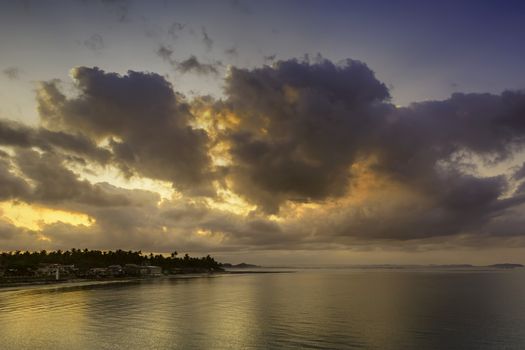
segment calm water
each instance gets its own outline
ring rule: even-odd
[[[329,270],[307,270],[289,274],[259,274],[220,276],[178,280],[153,281],[129,284],[68,288],[39,288],[21,291],[0,291],[0,349],[273,349],[292,348],[339,349],[525,349],[525,271],[473,272]]]

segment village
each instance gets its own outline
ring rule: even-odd
[[[179,274],[216,272],[224,270],[212,257],[194,258],[186,255],[182,258],[178,258],[175,253],[168,257],[160,255],[145,255],[139,252],[125,252],[120,250],[104,252],[74,249],[70,251],[44,252],[14,252],[0,254],[0,285],[8,285],[20,283],[46,283],[56,281],[69,281],[82,279],[101,280],[133,278],[151,278]]]
[[[170,271],[163,271],[161,267],[157,266],[132,264],[118,265],[112,265],[105,267],[95,267],[84,270],[78,268],[73,265],[51,264],[40,264],[35,270],[20,270],[16,268],[7,268],[9,269],[0,268],[0,282],[17,282],[60,281],[76,279],[109,279],[131,277],[158,277],[166,274],[182,273],[181,269],[174,269]]]

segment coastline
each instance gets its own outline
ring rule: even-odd
[[[103,285],[135,283],[149,281],[156,281],[174,279],[182,279],[204,277],[208,276],[224,274],[224,272],[218,272],[214,273],[200,273],[178,274],[155,277],[135,277],[119,278],[97,279],[89,279],[79,278],[55,281],[41,281],[13,283],[8,283],[0,284],[0,292],[9,291],[29,290],[33,289],[58,288],[82,287]]]
[[[94,286],[101,286],[119,284],[127,284],[154,281],[185,279],[222,276],[226,275],[249,274],[280,273],[290,273],[296,271],[273,271],[263,270],[259,271],[249,270],[234,270],[232,271],[204,272],[186,273],[166,275],[155,277],[135,277],[119,278],[97,279],[89,279],[79,278],[55,281],[56,280],[44,281],[32,281],[16,283],[0,283],[0,292],[34,290],[78,288]]]

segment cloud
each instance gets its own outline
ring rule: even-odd
[[[520,117],[524,111],[525,95],[521,92],[506,92],[501,95],[479,94],[454,94],[450,99],[416,104],[398,109],[390,103],[388,90],[362,62],[346,61],[339,65],[320,59],[315,62],[290,60],[251,70],[232,68],[226,82],[226,100],[217,108],[236,116],[237,120],[223,136],[233,160],[226,173],[233,190],[267,213],[286,216],[286,207],[315,205],[317,209],[288,223],[288,230],[308,231],[312,228],[323,234],[312,233],[315,242],[349,242],[355,240],[414,240],[480,232],[494,222],[495,218],[506,215],[525,200],[521,194],[508,197],[509,184],[506,176],[485,177],[475,173],[477,156],[487,167],[507,159],[522,149],[524,130]],[[370,178],[384,185],[358,192],[359,183],[371,182]],[[366,174],[354,170],[364,168]]]
[[[179,33],[183,31],[185,27],[185,25],[175,21],[175,22],[172,23],[168,29],[168,33],[173,40],[174,40],[178,39],[179,35]]]
[[[5,221],[0,218],[0,244],[2,247],[3,251],[26,250],[36,250],[40,248],[40,244],[39,237],[38,233],[32,231],[17,227],[11,223]]]
[[[61,156],[50,153],[39,154],[38,152],[30,150],[19,150],[16,155],[15,161],[18,168],[33,185],[31,193],[27,196],[22,198],[29,202],[48,203],[57,203],[70,202],[98,206],[119,206],[128,204],[127,199],[123,196],[107,194],[100,186],[93,185],[87,181],[79,180],[77,175],[63,165],[65,161]]]
[[[162,45],[161,45],[157,51],[158,52],[156,52],[159,57],[173,65],[176,65],[176,61],[174,60],[172,56],[174,52],[172,48],[168,46]]]
[[[263,57],[265,63],[272,63],[276,58],[276,54],[272,54],[274,55],[267,55]]]
[[[52,131],[41,127],[33,128],[14,122],[7,120],[0,119],[0,145],[28,148],[36,147],[45,151],[53,151],[58,150],[65,153],[78,156],[83,157],[101,164],[106,164],[109,160],[111,156],[110,152],[106,149],[100,148],[90,139],[80,134],[71,134],[59,131]]]
[[[525,178],[525,163],[523,163],[519,169],[515,171],[514,175],[513,173],[513,178],[516,180],[520,180],[524,178]]]
[[[78,175],[66,167],[69,158],[61,154],[46,152],[39,152],[24,148],[17,148],[14,156],[5,155],[0,158],[0,164],[3,168],[0,172],[0,201],[10,200],[21,201],[28,203],[35,203],[61,206],[65,209],[71,209],[70,205],[111,206],[129,206],[130,200],[121,194],[106,190],[106,186],[94,185],[85,180],[80,180]]]
[[[16,67],[7,67],[1,72],[10,80],[15,80],[19,79],[20,75],[20,69]]]
[[[239,118],[239,123],[227,136],[234,162],[230,169],[236,191],[264,208],[268,212],[277,212],[280,204],[287,200],[300,201],[321,200],[327,197],[343,195],[349,180],[347,169],[359,156],[360,148],[368,142],[367,134],[372,134],[380,124],[384,113],[390,107],[380,103],[390,97],[387,88],[375,78],[373,72],[365,65],[356,61],[348,61],[339,67],[328,61],[314,64],[292,60],[278,62],[274,69],[267,66],[253,70],[232,68],[226,83],[227,104]]]
[[[170,64],[175,70],[184,74],[192,72],[201,75],[219,75],[219,68],[222,64],[221,62],[217,61],[213,63],[203,63],[198,60],[196,56],[192,55],[188,58],[182,61],[178,61],[173,57],[174,53],[173,49],[169,46],[161,45],[157,51],[157,55]]]
[[[32,127],[0,119],[0,200],[28,202],[83,213],[95,221],[90,227],[57,223],[44,225],[40,233],[17,229],[22,243],[44,234],[57,247],[81,246],[169,251],[173,250],[220,251],[298,249],[366,249],[370,247],[393,247],[407,250],[465,246],[524,245],[523,218],[525,207],[523,165],[502,172],[503,164],[522,154],[525,138],[525,91],[507,91],[501,94],[455,94],[441,101],[429,101],[398,108],[390,102],[389,90],[366,64],[351,59],[337,63],[318,57],[311,59],[278,61],[258,68],[231,68],[225,79],[223,99],[199,96],[190,100],[174,90],[172,85],[158,74],[131,71],[123,75],[83,66],[71,71],[75,89],[66,94],[58,81],[43,82],[36,92],[41,125]],[[116,184],[88,182],[74,167],[81,162],[85,168],[94,164],[117,167],[123,174],[170,182],[177,191],[173,198],[161,198],[157,192],[119,188]],[[161,46],[157,53],[176,68],[198,73],[211,74],[196,57],[178,63],[170,46]],[[15,230],[0,219],[0,236],[13,247]]]
[[[202,35],[202,41],[205,46],[207,50],[211,50],[213,46],[213,41],[209,36],[205,27],[202,27],[201,31]]]
[[[129,13],[132,5],[132,0],[99,0],[106,8],[110,12],[117,16],[119,22],[124,22],[128,20]]]
[[[83,45],[87,48],[93,51],[97,52],[101,50],[105,47],[103,37],[99,34],[94,34],[87,39],[83,41]]]
[[[225,53],[230,56],[238,56],[238,51],[236,47],[234,46],[225,50]]]
[[[19,198],[24,197],[30,192],[30,188],[28,183],[13,173],[13,167],[11,163],[3,157],[0,160],[0,201]]]
[[[214,74],[218,74],[218,68],[220,65],[220,61],[213,64],[205,63],[201,63],[197,58],[197,57],[192,55],[187,59],[182,61],[177,64],[177,70],[182,73],[186,73],[193,72],[202,75]]]
[[[56,82],[47,82],[42,84],[38,92],[38,106],[43,125],[56,132],[72,132],[84,135],[99,142],[105,139],[112,153],[112,161],[125,172],[162,180],[170,181],[180,190],[197,192],[209,190],[209,182],[212,177],[207,149],[208,137],[204,131],[192,128],[190,124],[194,118],[182,96],[174,92],[170,84],[161,75],[130,71],[125,75],[105,72],[97,68],[78,67],[73,70],[71,74],[75,82],[78,93],[75,97],[67,98],[60,90]]]

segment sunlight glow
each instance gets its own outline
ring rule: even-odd
[[[139,189],[154,192],[160,194],[161,200],[169,200],[180,197],[180,194],[175,190],[170,182],[135,176],[128,178],[122,175],[121,171],[115,167],[111,166],[100,167],[92,164],[90,166],[90,171],[86,171],[86,169],[69,166],[79,175],[81,180],[86,180],[93,184],[106,182],[116,187],[130,190]],[[96,171],[93,171],[93,167],[96,167]]]
[[[6,219],[15,226],[35,230],[41,230],[45,225],[59,222],[76,226],[90,226],[95,223],[94,219],[85,214],[55,209],[47,208],[32,204],[9,202],[0,202],[0,211],[2,215],[2,219]]]
[[[256,209],[256,205],[251,205],[242,198],[230,190],[226,189],[216,186],[217,194],[219,199],[207,199],[207,205],[213,208],[230,212],[234,214],[245,216],[249,214],[252,211]]]

